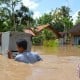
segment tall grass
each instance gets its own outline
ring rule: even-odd
[[[50,47],[58,47],[59,45],[59,43],[57,39],[55,40],[47,40],[43,41],[43,46]]]

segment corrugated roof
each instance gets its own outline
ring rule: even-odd
[[[70,30],[70,33],[75,33],[80,32],[80,23],[76,25]]]
[[[35,34],[32,30],[28,29],[24,29],[24,32],[28,34],[32,34],[30,35],[35,36]]]
[[[70,33],[75,36],[80,36],[80,23],[79,23],[73,27],[69,32]]]
[[[35,36],[40,32],[46,28],[50,30],[54,33],[55,33],[58,38],[62,37],[60,33],[53,27],[49,24],[44,25],[38,26],[36,28],[26,29],[23,31],[25,32],[34,36]]]
[[[37,32],[39,32],[48,27],[49,27],[49,24],[44,25],[38,26],[37,26],[35,30]]]
[[[47,25],[43,25],[36,27],[35,31],[39,33],[41,31],[46,28],[52,30],[53,34],[54,32],[58,38],[61,37],[61,36],[57,30],[55,28],[54,30],[54,26],[53,28],[50,24],[45,24]]]

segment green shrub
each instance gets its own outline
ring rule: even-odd
[[[43,42],[43,46],[52,47],[57,47],[59,45],[58,40],[46,40]]]
[[[32,41],[33,45],[42,45],[43,43],[43,36],[35,36],[37,37],[33,37]]]

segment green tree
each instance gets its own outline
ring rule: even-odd
[[[51,11],[50,13],[46,13],[40,17],[37,21],[38,26],[39,25],[43,25],[48,23],[52,24],[50,25],[53,26],[57,31],[62,32],[68,32],[68,30],[69,30],[73,27],[72,18],[70,15],[70,13],[71,11],[69,7],[63,6],[59,8],[55,8],[57,9]],[[41,34],[43,35],[43,39],[45,40],[49,40],[48,41],[52,39],[55,39],[56,35],[55,37],[55,33],[54,35],[53,32],[48,31],[50,30],[43,30]],[[65,38],[68,39],[68,37],[66,34]]]
[[[10,27],[11,25],[13,29],[16,30],[15,20],[15,16],[14,15],[16,7],[21,1],[22,0],[0,0],[1,5],[1,9],[2,7],[5,12],[5,9],[9,11],[7,12],[10,12],[9,16],[11,17],[7,17],[10,19],[11,23]]]
[[[79,10],[77,19],[76,21],[76,24],[80,23],[80,12]]]
[[[12,30],[16,29],[15,23],[15,19],[14,12],[17,5],[21,0],[0,0],[1,5],[0,6],[1,11],[1,15],[0,15],[2,19],[0,19],[0,20],[2,23],[1,27],[2,27],[1,31],[11,30],[12,28]],[[10,28],[9,29],[9,27],[10,27]]]
[[[34,21],[32,17],[33,13],[33,12],[28,9],[30,8],[28,8],[23,5],[22,5],[19,10],[16,10],[15,15],[15,22],[17,26],[17,30],[23,30],[21,29],[26,27],[27,28],[33,27],[32,26],[33,21]]]
[[[39,18],[38,21],[38,25],[42,25],[52,22],[53,19],[52,14],[51,12],[47,13],[46,13]],[[45,39],[50,40],[48,39],[52,39],[53,35],[52,37],[53,33],[52,32],[46,29],[44,30],[43,30],[42,34],[44,35]]]
[[[1,30],[0,28],[1,31],[16,30],[20,30],[24,28],[25,25],[26,27],[28,23],[29,24],[31,24],[31,23],[33,20],[32,15],[32,11],[28,10],[30,9],[22,5],[21,0],[0,0],[1,5],[0,6],[0,18],[1,28],[0,26]],[[18,5],[21,6],[19,10],[17,7]],[[31,25],[28,25],[29,26]]]
[[[53,13],[53,25],[56,25],[54,26],[55,28],[56,29],[61,32],[70,30],[71,28],[72,26],[73,28],[72,17],[70,15],[70,11],[71,11],[69,7],[63,6],[61,8],[57,8]]]
[[[10,29],[10,26],[7,25],[10,25],[10,21],[9,16],[10,18],[9,13],[9,12],[6,8],[2,9],[4,8],[0,8],[0,31],[7,31],[5,30]]]
[[[32,41],[34,42],[35,41],[40,41],[41,44],[42,42],[43,44],[44,40],[49,40],[47,41],[54,39],[55,39],[55,34],[53,34],[53,32],[47,29],[45,29],[41,32],[40,33],[39,37],[35,38],[36,39]],[[51,11],[50,13],[46,13],[43,15],[38,19],[37,20],[37,25],[44,25],[48,23],[52,22],[53,18]],[[42,37],[42,38],[41,39],[41,37]],[[38,44],[39,44],[39,43],[38,42]]]
[[[38,20],[38,24],[41,25],[46,24],[51,22],[53,18],[52,17],[51,11],[50,13],[46,13],[39,18]]]

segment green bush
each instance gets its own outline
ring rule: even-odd
[[[35,36],[37,37],[33,37],[32,41],[33,45],[42,45],[43,43],[43,36]]]
[[[43,46],[52,47],[57,47],[59,45],[58,40],[46,40],[43,42]]]

